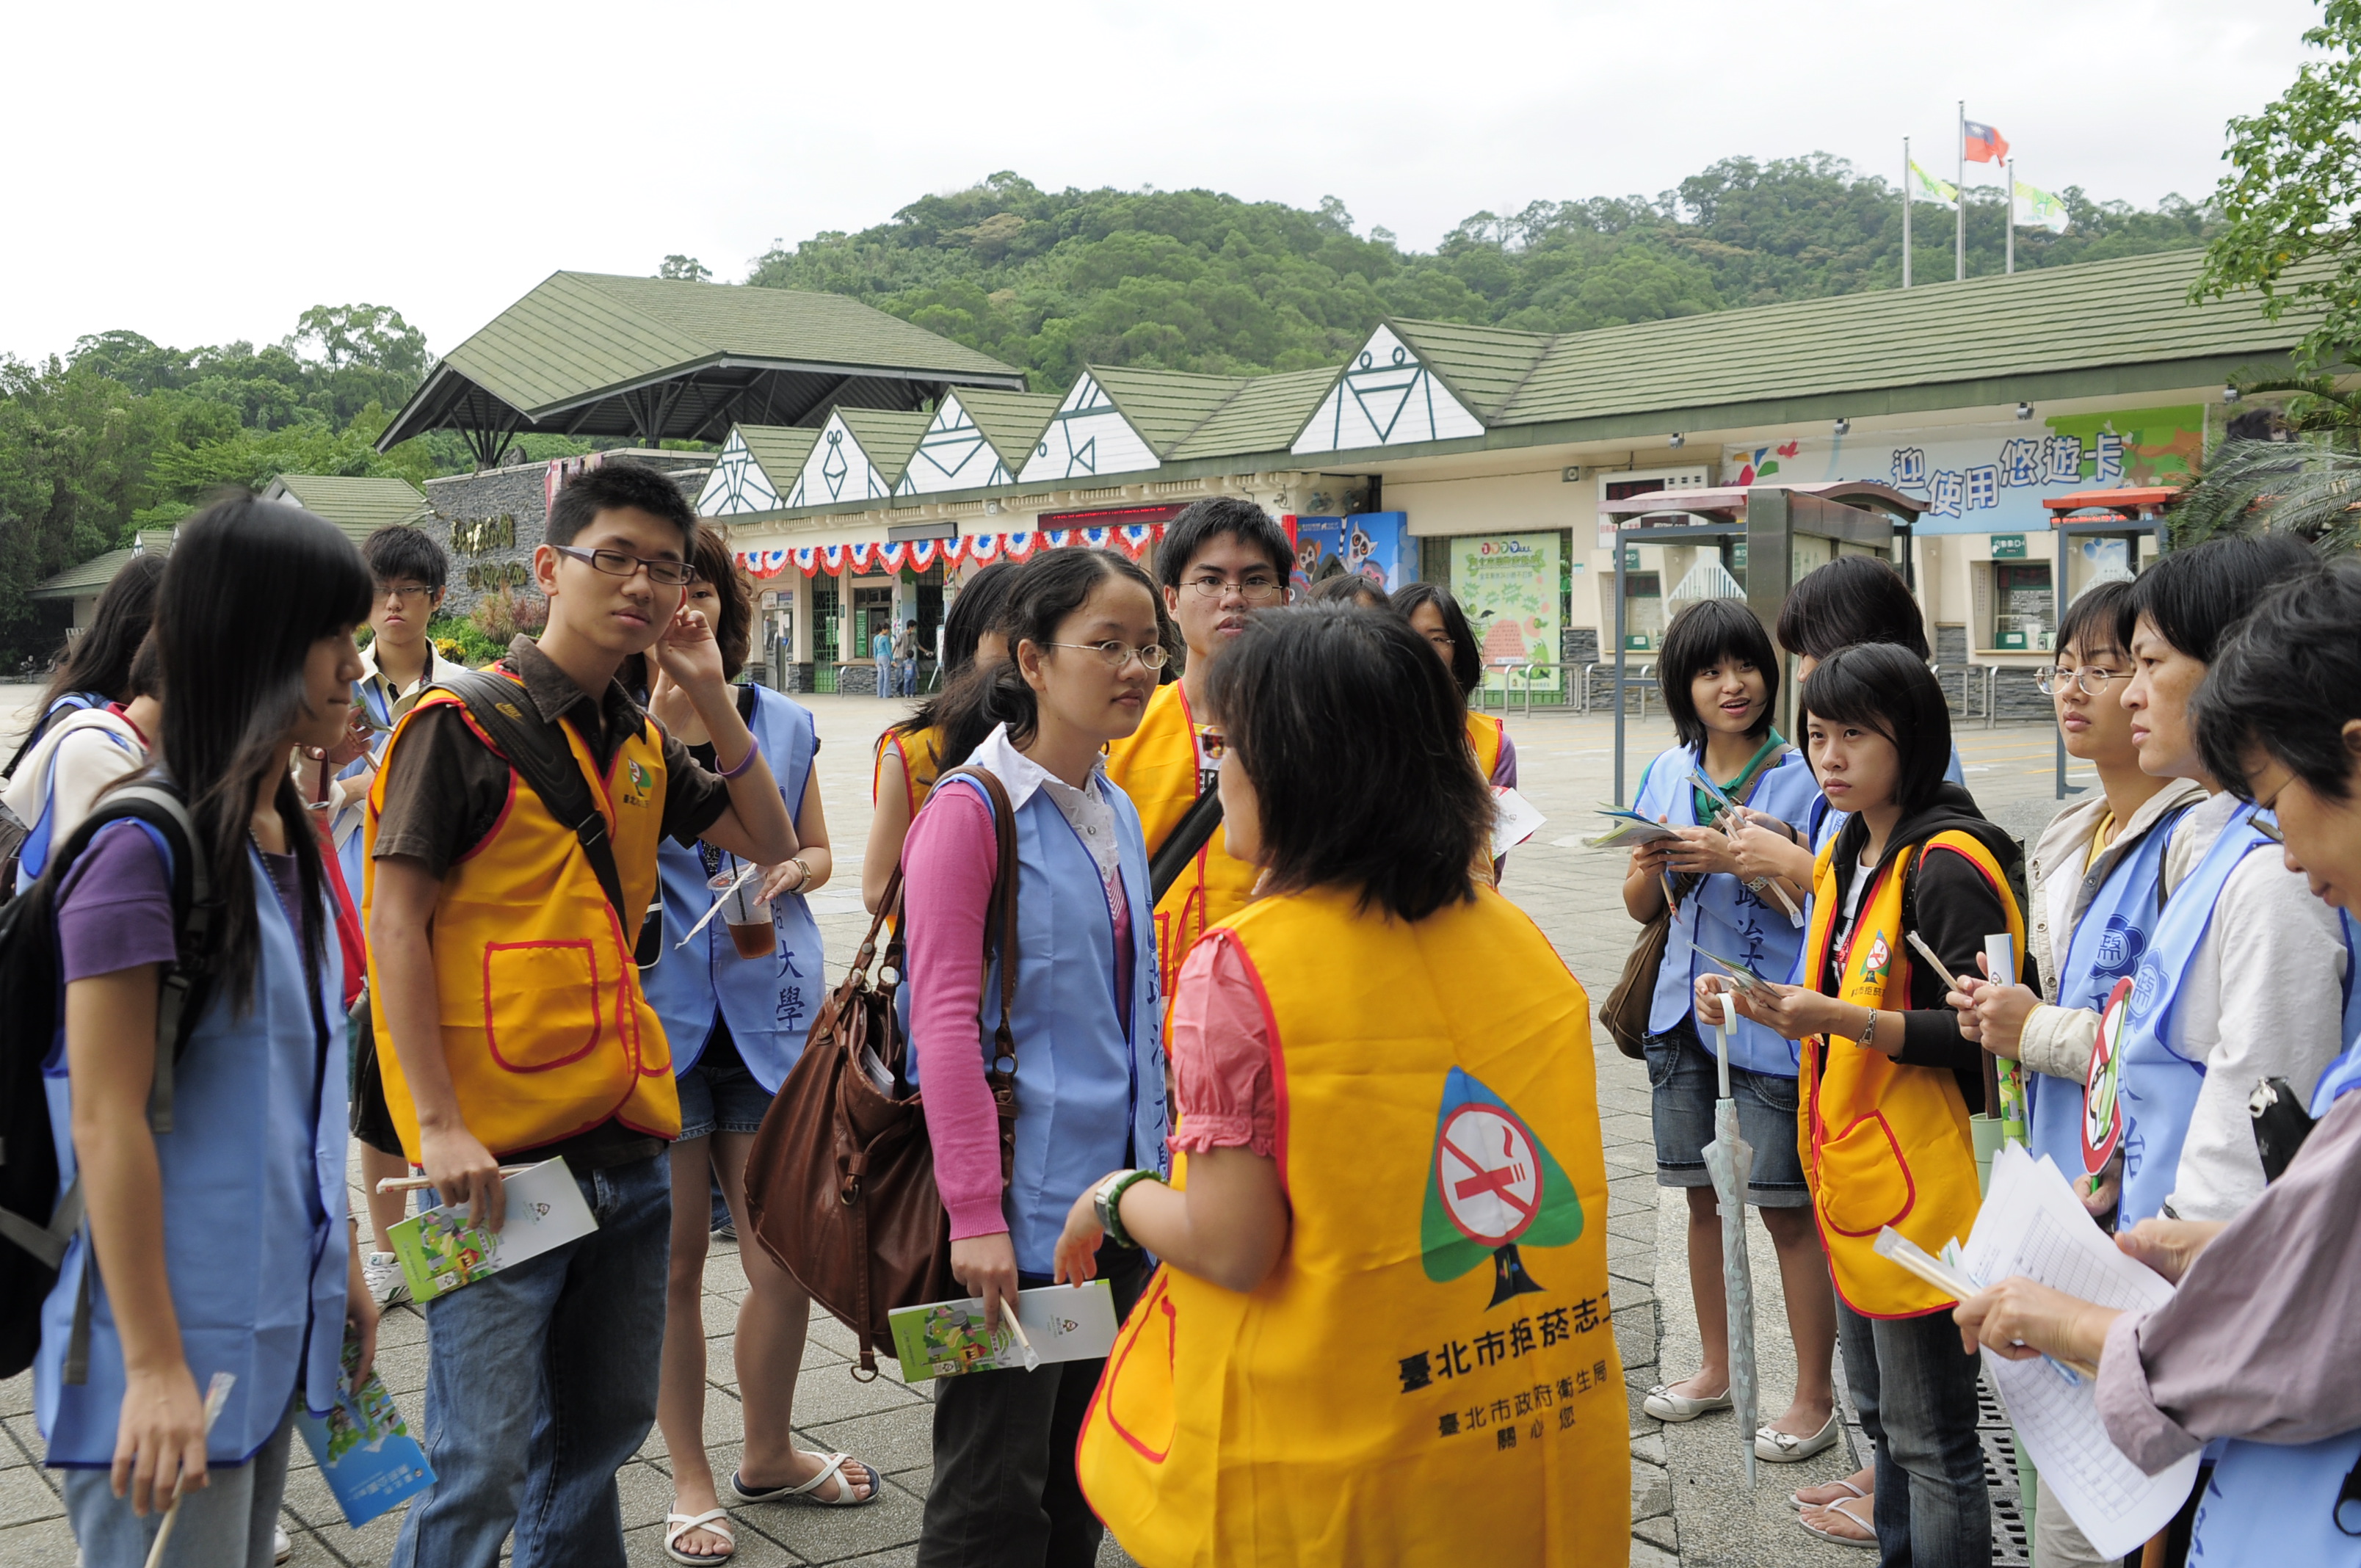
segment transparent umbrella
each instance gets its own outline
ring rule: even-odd
[[[1715,1139],[1703,1149],[1704,1161],[1717,1194],[1721,1221],[1729,1349],[1730,1391],[1750,1491],[1757,1483],[1757,1457],[1753,1446],[1758,1420],[1758,1396],[1752,1283],[1744,1227],[1744,1199],[1754,1153],[1741,1136],[1730,1085],[1730,1002],[1725,995],[1719,1029],[1719,1091],[1715,1109]]]

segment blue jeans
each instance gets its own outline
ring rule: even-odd
[[[900,661],[898,664],[899,691],[903,696],[915,696],[917,693],[918,660],[912,658]]]
[[[410,1508],[392,1557],[392,1568],[493,1568],[512,1528],[515,1568],[624,1568],[617,1475],[650,1432],[655,1409],[664,1328],[671,1204],[669,1161],[661,1154],[577,1178],[599,1228],[591,1234],[441,1298],[425,1308],[431,1354],[422,1444],[438,1481]]]
[[[1850,1387],[1874,1454],[1874,1524],[1882,1568],[1986,1568],[1992,1560],[1989,1496],[1978,1431],[1980,1357],[1962,1351],[1958,1329],[1949,1310],[1909,1319],[1871,1320],[1853,1310],[1839,1297],[1839,1336]]]
[[[274,1532],[281,1503],[293,1429],[292,1409],[252,1459],[236,1467],[208,1466],[208,1486],[184,1495],[173,1535],[162,1559],[163,1568],[268,1568],[274,1557]],[[83,1568],[142,1568],[165,1515],[159,1510],[142,1518],[133,1514],[129,1500],[113,1496],[110,1469],[75,1469],[61,1471],[67,1510]]]

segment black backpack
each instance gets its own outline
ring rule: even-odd
[[[62,999],[61,966],[52,919],[56,887],[101,827],[128,818],[147,823],[161,834],[170,851],[178,959],[159,989],[155,1071],[148,1114],[153,1132],[171,1131],[174,1065],[202,1012],[208,990],[212,942],[218,909],[201,842],[184,803],[172,784],[152,775],[108,793],[52,858],[42,878],[23,894],[0,905],[0,1378],[14,1376],[30,1365],[40,1340],[40,1307],[53,1287],[69,1241],[83,1221],[79,1181],[60,1194],[58,1160],[43,1082],[43,1063],[57,1038]],[[66,1366],[66,1381],[79,1384],[85,1359],[92,1270],[85,1268]],[[31,1255],[31,1266],[12,1255],[15,1248]]]

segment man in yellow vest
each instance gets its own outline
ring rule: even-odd
[[[1292,556],[1284,532],[1257,505],[1235,498],[1213,498],[1191,504],[1173,520],[1158,549],[1158,566],[1165,605],[1188,647],[1182,678],[1157,688],[1137,732],[1110,747],[1105,771],[1137,809],[1151,862],[1202,792],[1211,789],[1218,759],[1204,757],[1200,738],[1212,721],[1205,697],[1208,671],[1223,649],[1244,629],[1251,613],[1284,604]],[[1230,855],[1219,827],[1155,906],[1160,994],[1168,995],[1189,948],[1206,927],[1246,907],[1257,869]]]
[[[533,565],[551,614],[539,642],[519,636],[495,672],[513,685],[492,707],[515,726],[548,726],[580,773],[596,819],[561,820],[454,691],[430,689],[396,728],[369,799],[367,906],[372,1003],[388,1104],[406,1154],[446,1201],[496,1232],[505,1217],[500,1169],[563,1156],[598,1225],[595,1233],[438,1298],[426,1310],[431,1354],[423,1442],[437,1482],[411,1508],[391,1560],[404,1568],[492,1568],[511,1531],[517,1565],[624,1563],[616,1472],[642,1443],[654,1418],[671,1201],[665,1146],[680,1130],[670,1050],[633,965],[635,938],[656,885],[659,839],[702,839],[765,865],[790,860],[798,845],[780,794],[733,701],[710,627],[683,606],[697,520],[671,477],[639,465],[613,464],[578,476],[558,493]],[[709,773],[641,710],[615,674],[630,654],[652,654],[689,696],[725,769]]]

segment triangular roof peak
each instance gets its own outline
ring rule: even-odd
[[[727,517],[780,510],[821,433],[807,427],[733,425],[696,505],[700,517]]]
[[[823,506],[846,501],[878,499],[890,497],[907,460],[928,423],[928,416],[839,406],[822,426],[784,505],[790,508]]]
[[[1111,396],[1093,370],[1086,370],[1066,395],[1021,469],[1020,483],[1030,484],[1150,469],[1160,465],[1158,454]]]
[[[1345,366],[1291,445],[1298,455],[1416,444],[1483,435],[1486,426],[1463,398],[1390,322],[1378,325],[1354,358]],[[1543,338],[1532,356],[1537,360],[1547,341]]]
[[[947,392],[906,466],[899,485],[903,494],[930,494],[1014,483],[1016,468],[1021,468],[1062,400],[1053,395],[964,389]]]

